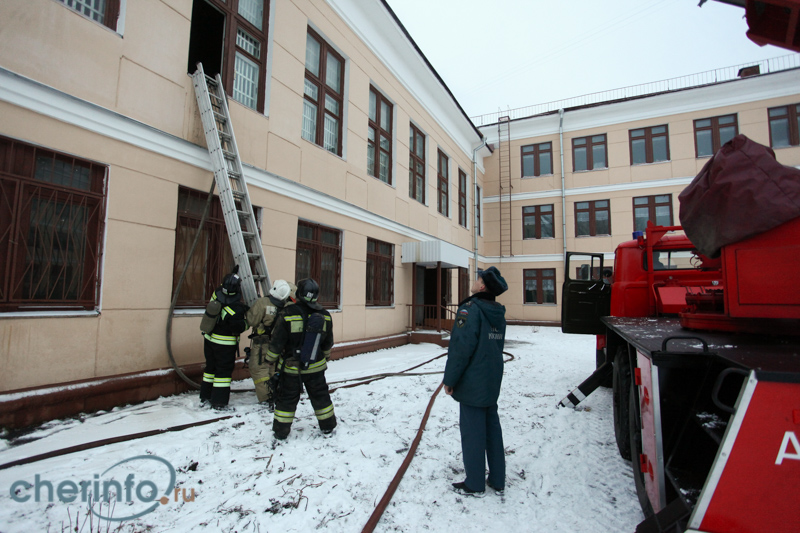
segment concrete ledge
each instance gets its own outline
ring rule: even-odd
[[[58,418],[63,418],[112,408],[118,406],[137,403],[185,392],[192,389],[172,368],[167,368],[124,374],[8,391],[0,393],[0,428],[16,429]],[[330,359],[334,360],[353,355],[408,344],[411,338],[407,333],[394,336],[366,339],[334,346]],[[204,362],[180,367],[184,374],[197,384],[201,382]],[[237,362],[233,375],[233,380],[249,380],[250,375],[241,362]]]

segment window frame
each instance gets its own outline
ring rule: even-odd
[[[695,150],[696,158],[704,158],[713,156],[720,148],[724,143],[721,142],[720,133],[721,128],[729,127],[728,124],[719,124],[720,119],[725,119],[729,117],[733,117],[734,136],[738,135],[738,113],[722,115],[711,117],[707,117],[693,120],[693,127]],[[706,154],[700,155],[699,150],[698,135],[698,131],[711,131],[712,146],[712,150],[710,154]],[[712,123],[708,126],[702,126],[698,128],[698,123],[709,119]]]
[[[794,104],[790,104],[768,108],[768,116],[770,140],[770,148],[786,148],[800,145],[800,102]],[[789,143],[788,145],[775,146],[773,138],[773,122],[786,118],[788,127],[787,136]],[[772,112],[781,109],[786,109],[786,114],[778,116],[772,116]]]
[[[437,149],[437,211],[444,216],[449,217],[449,203],[450,199],[449,190],[449,158],[441,149]]]
[[[467,174],[459,166],[458,170],[459,184],[458,194],[459,204],[459,225],[465,228],[467,227],[468,213],[467,195],[468,179]]]
[[[298,227],[296,245],[295,279],[300,280],[309,277],[315,280],[320,286],[319,304],[328,309],[338,309],[341,304],[341,294],[340,290],[342,266],[342,242],[343,234],[341,230],[331,227],[304,220],[298,220]],[[332,287],[323,280],[323,257],[324,253],[333,254],[335,265]],[[310,258],[310,272],[301,272],[301,255],[302,251],[308,251]],[[322,236],[324,232],[335,235],[337,239],[337,244],[323,242]],[[311,238],[307,239],[300,236],[301,226],[311,229]],[[328,298],[329,294],[333,298]]]
[[[410,127],[409,150],[409,197],[425,205],[426,197],[426,181],[425,177],[426,171],[426,137],[424,133],[411,122]],[[418,190],[417,186],[419,178],[421,181],[421,185]],[[417,168],[421,168],[423,173],[419,174],[417,171]],[[420,149],[422,153],[418,153]]]
[[[610,202],[609,198],[602,200],[587,200],[574,202],[574,211],[575,237],[585,237],[610,236],[612,232]],[[608,233],[597,233],[597,212],[608,211]],[[588,212],[589,216],[590,234],[578,234],[579,229],[578,214],[583,212]],[[599,208],[596,205],[597,202],[605,202],[609,205]],[[578,208],[581,203],[588,203],[589,207],[586,209]]]
[[[603,170],[608,169],[608,157],[607,134],[601,134],[589,135],[572,139],[572,154],[573,172],[587,172],[597,170]],[[586,169],[576,169],[576,148],[586,148]],[[600,167],[595,167],[594,162],[594,146],[602,146],[604,151],[604,166]],[[575,144],[579,141],[584,141],[584,144]],[[602,141],[594,139],[598,137],[602,137]]]
[[[6,258],[0,265],[0,312],[56,310],[97,310],[99,306],[101,279],[101,261],[105,251],[103,239],[107,206],[108,166],[99,163],[4,136],[0,136],[0,231],[0,257]]]
[[[58,2],[65,6],[65,7],[87,19],[104,26],[113,31],[117,32],[121,0],[106,0],[105,10],[102,21],[97,20],[90,15],[83,12],[79,6],[69,5],[66,0],[58,0]],[[84,4],[85,4],[85,0],[77,0]],[[68,0],[72,2],[76,0]]]
[[[522,230],[523,240],[537,240],[545,238],[555,238],[555,225],[554,204],[543,204],[532,206],[523,206],[522,211]],[[554,235],[542,237],[542,217],[551,216],[551,221],[550,226]],[[526,228],[530,226],[525,222],[532,218],[533,220],[534,236],[526,236]],[[549,206],[549,212],[541,210]],[[528,212],[525,210],[533,210]]]
[[[667,224],[659,224],[663,226],[673,226],[674,216],[672,198],[672,194],[668,193],[664,194],[633,197],[632,202],[633,226],[635,231],[644,231],[648,221],[651,221],[658,226],[656,212],[657,207],[669,206],[669,220]],[[636,213],[637,209],[643,209],[648,208],[648,217],[645,223],[645,228],[637,229],[637,217]],[[636,200],[646,199],[648,204],[636,204]],[[667,197],[668,200],[661,202],[656,201],[661,197]]]
[[[481,215],[482,217],[481,208],[481,190],[480,186],[476,186],[476,204],[475,208],[476,224],[476,228],[475,230],[478,236],[482,236],[482,230]]]
[[[372,166],[370,166],[368,158],[367,170],[368,174],[389,185],[393,185],[392,178],[393,139],[392,135],[394,114],[393,103],[372,85],[369,86],[370,97],[370,101],[374,93],[376,102],[375,109],[377,114],[373,119],[371,104],[368,115],[368,133],[367,137],[368,149],[368,155],[372,149],[373,157]],[[387,167],[387,174],[385,180],[380,174],[380,156],[385,153],[388,160]],[[382,127],[383,119],[383,108],[382,104],[388,105],[389,115],[388,123],[389,131]],[[379,141],[382,135],[388,139],[388,149],[384,149],[382,145]],[[374,132],[374,139],[370,138],[370,132]]]
[[[523,269],[523,305],[557,305],[556,272],[556,268],[540,268],[538,269]],[[536,286],[537,301],[530,301],[528,297],[528,281],[534,282]],[[552,302],[545,301],[545,293],[544,282],[552,279]]]
[[[365,292],[365,306],[370,307],[388,307],[394,305],[394,268],[395,244],[367,237],[367,251],[365,281],[366,285]],[[380,253],[381,245],[389,246],[390,254]],[[383,285],[385,285],[385,291],[381,291]],[[373,251],[369,250],[372,243]],[[376,270],[379,275],[373,275]],[[383,295],[389,297],[384,300]],[[382,265],[386,269],[380,269]],[[384,274],[387,276],[384,280]]]
[[[526,178],[553,175],[552,141],[547,142],[520,146],[521,177]],[[544,173],[541,172],[541,158],[543,154],[549,154],[550,160],[550,172]],[[533,158],[533,174],[528,176],[525,172],[525,162],[526,158]],[[541,148],[547,144],[547,149]]]
[[[344,112],[345,103],[344,94],[346,82],[345,77],[345,58],[331,45],[309,26],[306,34],[320,44],[318,75],[305,68],[304,83],[309,82],[317,88],[317,98],[316,102],[304,89],[303,96],[304,102],[308,102],[316,108],[316,119],[314,135],[314,140],[308,139],[302,131],[301,137],[313,143],[334,154],[341,157],[343,152]],[[325,146],[325,117],[329,115],[337,120],[337,140],[335,150]],[[329,54],[339,61],[339,67],[340,93],[327,84],[328,65]],[[325,104],[328,96],[338,104],[339,114],[329,110]]]
[[[176,309],[188,309],[204,307],[223,278],[233,268],[234,262],[224,217],[218,195],[214,195],[203,228],[205,238],[200,239],[192,257],[194,263],[187,272],[176,303]],[[179,185],[173,261],[172,293],[174,293],[180,274],[185,267],[187,251],[195,238],[190,232],[184,239],[182,233],[198,228],[209,193]],[[192,284],[191,267],[203,277],[201,289]]]
[[[639,128],[629,130],[629,144],[630,162],[631,166],[667,162],[671,160],[670,152],[669,133],[669,129],[668,124],[661,124],[661,125]],[[654,160],[653,140],[660,137],[664,137],[666,144],[666,159]],[[644,140],[645,150],[645,162],[634,162],[634,155],[633,142],[639,140]],[[664,133],[653,133],[653,130],[659,128],[664,128]],[[643,135],[634,136],[634,132],[643,131]]]

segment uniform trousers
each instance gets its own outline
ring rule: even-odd
[[[290,431],[300,397],[302,386],[305,386],[308,396],[317,418],[320,429],[324,432],[332,430],[337,423],[333,410],[333,406],[328,387],[323,371],[310,373],[290,374],[285,372],[282,374],[275,399],[275,409],[273,421],[273,430],[277,438],[286,438]]]
[[[489,472],[488,481],[496,489],[504,489],[505,483],[505,464],[503,440],[497,405],[486,407],[473,407],[460,402],[460,428],[463,460],[466,474],[465,484],[470,490],[479,491],[485,490],[485,483],[486,465],[488,461]]]
[[[238,352],[238,345],[229,345],[217,344],[204,338],[204,354],[206,362],[200,392],[200,401],[209,401],[213,407],[223,407],[228,405],[230,394],[230,385],[232,373],[234,369],[236,356]]]

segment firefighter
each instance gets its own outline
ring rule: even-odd
[[[478,270],[478,276],[471,288],[472,296],[460,303],[451,335],[443,381],[446,394],[452,396],[460,405],[460,426],[462,457],[467,478],[462,482],[453,483],[454,490],[462,494],[480,497],[484,495],[486,483],[499,494],[503,492],[505,484],[505,463],[502,430],[498,414],[498,401],[503,373],[503,354],[506,325],[505,307],[495,301],[496,297],[506,291],[508,286],[496,267],[492,266],[485,270]],[[488,480],[485,477],[487,461],[489,469]]]
[[[319,286],[313,279],[308,278],[297,281],[296,303],[285,307],[283,313],[279,314],[274,327],[267,357],[271,361],[277,361],[277,388],[273,424],[273,434],[279,440],[285,440],[289,435],[302,389],[304,385],[308,395],[320,428],[323,434],[331,434],[337,423],[324,372],[327,367],[327,361],[334,342],[330,314],[318,304]],[[323,325],[319,340],[319,358],[306,367],[301,361],[301,349],[307,336],[306,327],[310,317],[315,313],[320,313]]]
[[[275,281],[267,296],[258,299],[246,313],[246,321],[252,326],[253,332],[250,336],[251,342],[248,358],[248,368],[254,384],[257,398],[259,402],[273,405],[272,393],[268,386],[268,381],[274,373],[274,363],[267,361],[267,351],[273,327],[277,314],[282,310],[289,299],[293,297],[296,289],[294,285],[284,280],[280,279]]]
[[[204,334],[204,353],[206,361],[200,392],[201,406],[208,402],[215,409],[225,409],[229,403],[231,377],[233,372],[239,345],[239,335],[248,328],[245,316],[248,308],[241,300],[241,279],[238,275],[238,264],[232,272],[225,277],[221,285],[214,291],[211,300],[220,302],[221,306],[216,322],[210,332]]]

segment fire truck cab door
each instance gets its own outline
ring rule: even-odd
[[[611,286],[603,281],[603,254],[593,253],[567,252],[565,263],[565,278],[562,288],[562,310],[561,319],[563,333],[592,334],[600,334],[605,333],[605,326],[601,323],[600,318],[609,315]]]

